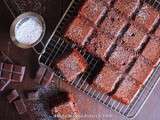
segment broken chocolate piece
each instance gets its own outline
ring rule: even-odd
[[[38,100],[39,98],[39,92],[37,91],[32,91],[28,93],[27,96],[28,100]]]
[[[36,78],[35,79],[37,84],[40,84],[44,76],[44,74],[45,74],[47,69],[43,66],[40,66],[36,74]]]
[[[10,80],[8,81],[0,79],[0,91],[4,91],[5,88],[9,85],[11,81]]]
[[[11,92],[7,97],[7,98],[9,102],[10,103],[11,103],[19,97],[19,95],[17,91],[18,90],[12,90]]]
[[[42,86],[47,87],[51,82],[53,78],[54,74],[55,73],[51,72],[47,69],[47,70],[42,80],[41,85],[44,85]]]
[[[25,104],[23,100],[24,99],[21,99],[14,101],[14,104],[18,113],[19,115],[20,113],[20,115],[25,113],[26,111],[27,113],[27,109]]]

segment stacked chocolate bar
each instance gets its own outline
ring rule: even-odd
[[[117,0],[113,2],[112,0],[86,0],[73,20],[66,28],[64,36],[78,45],[84,48],[89,52],[94,55],[100,58],[104,61],[104,65],[102,69],[93,82],[93,85],[97,87],[102,89],[106,93],[111,93],[112,97],[128,105],[130,103],[141,88],[145,83],[152,70],[159,60],[160,56],[160,39],[159,37],[160,27],[158,27],[160,20],[159,12],[157,11],[149,5],[145,3],[140,0]],[[78,75],[72,73],[69,66],[67,70],[65,66],[72,63],[77,56],[73,54],[58,63],[59,67],[68,78],[72,78],[73,75]],[[82,69],[75,73],[83,72],[84,69]],[[80,64],[82,62],[82,60],[79,60]],[[67,59],[70,62],[66,62]]]
[[[2,91],[8,86],[10,82],[19,83],[21,83],[23,80],[25,72],[25,66],[16,65],[12,64],[0,63],[0,91]]]

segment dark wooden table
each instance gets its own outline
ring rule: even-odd
[[[34,86],[34,82],[33,78],[38,65],[37,60],[37,56],[32,49],[30,49],[24,50],[17,47],[11,42],[9,35],[9,28],[11,23],[13,19],[8,10],[4,7],[2,3],[0,1],[0,51],[2,51],[10,57],[13,61],[15,63],[28,66],[27,67],[27,73],[25,76],[24,82],[22,84],[14,85],[12,85],[20,91],[30,89]],[[73,92],[76,98],[76,101],[82,115],[94,115],[92,116],[99,115],[105,115],[105,117],[95,118],[82,118],[82,120],[123,120],[124,118],[113,112],[109,110],[101,104],[88,97],[71,86],[68,85],[64,83],[60,85],[62,89],[65,89],[70,92]],[[160,109],[160,83],[159,83],[151,95],[141,111],[135,119],[136,120],[159,120],[160,118],[160,113],[159,115]],[[0,120],[12,120],[12,115],[17,114],[13,106],[8,104],[9,103],[5,102],[5,98],[0,98]],[[59,19],[61,13],[59,12],[62,6],[58,6],[55,1],[55,4],[52,4],[53,10],[53,15],[52,19],[49,20],[52,21],[53,26],[55,26]],[[4,118],[2,118],[2,113],[3,115],[4,116],[8,116]],[[12,111],[5,113],[7,108],[7,111]],[[11,117],[8,117],[10,115]],[[34,63],[34,68],[33,66]]]

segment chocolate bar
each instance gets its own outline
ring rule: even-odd
[[[16,65],[12,64],[0,63],[0,76],[6,79],[7,80],[11,80],[11,82],[21,83],[23,81],[25,70],[26,69],[25,66]]]
[[[47,87],[51,82],[53,78],[54,74],[55,73],[53,73],[46,68],[42,66],[41,65],[36,75],[36,76],[35,80],[36,78],[36,83],[40,84],[45,87]]]
[[[19,115],[20,113],[20,115],[25,113],[26,111],[27,113],[27,109],[25,104],[23,100],[24,99],[21,99],[14,101],[14,104],[18,113]]]
[[[44,74],[45,74],[47,69],[45,67],[41,66],[40,66],[36,74],[36,78],[35,79],[37,84],[40,84],[44,76]]]
[[[11,92],[7,97],[7,98],[9,102],[10,103],[11,103],[19,97],[19,95],[17,91],[18,90],[12,90]]]

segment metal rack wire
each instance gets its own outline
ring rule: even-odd
[[[138,93],[134,100],[133,100],[131,104],[127,105],[125,105],[113,99],[109,96],[104,93],[99,92],[96,90],[86,82],[89,77],[98,65],[100,61],[99,61],[95,58],[89,54],[87,53],[82,49],[80,49],[81,54],[85,57],[91,67],[91,69],[77,78],[77,79],[71,82],[70,84],[74,86],[84,93],[98,101],[103,104],[109,108],[113,111],[115,111],[127,118],[132,118],[136,116],[141,109],[147,99],[158,82],[158,81],[160,78],[156,75],[159,71],[160,73],[160,65],[154,70],[148,79],[149,79],[144,86]],[[47,43],[42,53],[39,58],[39,62],[49,67],[51,66],[51,64],[57,56],[59,54],[63,54],[65,50],[67,50],[70,45],[70,48],[77,48],[73,43],[72,45],[69,43],[65,41],[68,41],[60,37],[63,29],[63,27],[68,19],[73,15],[73,12],[72,12],[78,4],[79,4],[80,0],[72,0],[72,1],[68,8],[64,14],[61,19],[50,38]],[[157,9],[159,8],[159,3],[158,5],[156,4],[160,2],[156,0],[152,2],[152,4],[150,0],[146,0],[146,1]],[[57,76],[63,78],[59,72],[57,72]]]

